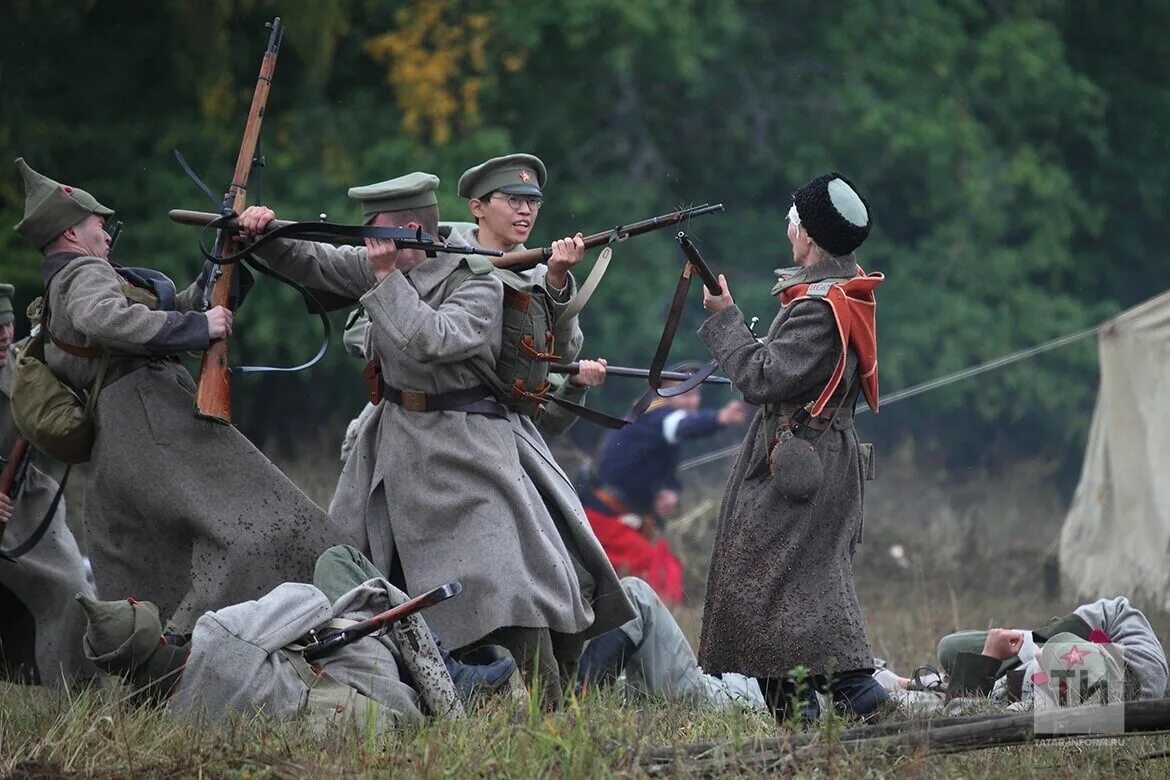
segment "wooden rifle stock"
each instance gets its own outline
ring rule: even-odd
[[[223,215],[238,214],[246,205],[247,187],[254,161],[260,132],[282,36],[281,18],[276,17],[270,25],[272,32],[263,58],[231,183],[225,196],[222,209]],[[213,420],[227,424],[231,424],[231,398],[227,342],[225,338],[213,342],[205,352],[201,362],[195,397],[195,413],[197,417]],[[235,270],[235,264],[218,266],[207,302],[210,307],[231,307]],[[220,257],[227,254],[232,235],[230,231],[221,231],[217,239],[214,255]]]
[[[31,449],[29,440],[23,437],[18,437],[14,443],[0,476],[0,492],[11,499],[16,497],[27,471],[29,458],[31,457]],[[0,539],[1,541],[8,523],[0,523]]]
[[[221,218],[221,215],[212,213],[192,210],[173,209],[168,212],[168,216],[174,223],[192,226],[203,227]],[[237,218],[233,215],[218,226],[223,231],[236,235],[239,231]],[[272,230],[284,227],[294,223],[289,220],[271,220],[267,229]]]
[[[460,581],[453,581],[406,601],[399,605],[339,631],[306,647],[302,654],[305,660],[312,663],[339,648],[351,644],[361,638],[388,627],[392,624],[424,609],[458,595],[463,590]]]
[[[616,241],[623,241],[627,238],[682,223],[690,218],[724,211],[723,203],[708,204],[682,209],[627,225],[619,226],[609,230],[585,236],[583,240],[586,249],[602,246],[610,242],[616,232]],[[550,246],[505,253],[502,257],[492,260],[498,268],[520,269],[533,266],[545,261],[551,256],[552,250]]]

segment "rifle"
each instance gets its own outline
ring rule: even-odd
[[[343,225],[321,222],[299,222],[284,220],[272,220],[268,230],[254,241],[232,255],[216,258],[221,264],[248,256],[261,246],[278,238],[286,238],[339,245],[362,246],[367,238],[380,238],[393,240],[399,249],[421,249],[430,256],[442,252],[464,255],[472,254],[499,257],[505,253],[495,250],[458,246],[447,247],[420,229]],[[200,227],[212,226],[238,235],[239,229],[236,215],[223,216],[207,212],[175,209],[168,212],[169,218],[176,223]]]
[[[0,473],[0,493],[15,501],[23,485],[30,463],[33,450],[28,439],[18,436]],[[1,541],[8,523],[1,523],[0,528],[0,539]]]
[[[718,367],[718,361],[713,359],[675,385],[662,386],[663,368],[680,321],[693,274],[699,276],[708,292],[714,295],[721,294],[721,288],[718,279],[697,248],[684,232],[680,230],[675,237],[686,261],[677,284],[665,326],[650,367],[649,382],[651,389],[662,397],[671,397],[684,394],[705,381]]]
[[[407,601],[399,605],[323,638],[318,638],[305,648],[303,652],[304,659],[311,663],[336,650],[384,628],[421,610],[439,603],[459,594],[463,588],[459,581],[453,581]]]
[[[648,378],[652,375],[649,369],[618,366],[606,366],[606,376],[637,378]],[[573,375],[578,374],[580,369],[579,361],[566,364],[554,363],[549,365],[550,373]],[[670,381],[685,381],[692,378],[692,374],[687,372],[671,371],[662,371],[657,375],[660,379]],[[711,384],[731,384],[731,380],[721,376],[707,376],[702,379],[702,383]]]
[[[639,235],[682,223],[694,217],[723,212],[724,204],[716,203],[685,208],[630,224],[617,226],[609,230],[585,236],[583,240],[586,249],[623,241],[633,236]],[[549,259],[552,253],[551,246],[504,253],[504,255],[493,262],[496,267],[512,269],[517,271],[532,267]]]
[[[247,187],[251,171],[255,164],[259,136],[283,31],[280,18],[276,17],[268,26],[271,32],[258,77],[231,183],[224,197],[221,210],[222,217],[237,214],[245,207]],[[227,340],[214,341],[205,352],[201,362],[195,397],[195,413],[197,417],[231,424],[231,406]],[[235,264],[215,264],[204,292],[204,310],[219,306],[235,309],[239,293]],[[229,231],[219,231],[213,256],[221,258],[229,254],[228,247],[233,238]]]

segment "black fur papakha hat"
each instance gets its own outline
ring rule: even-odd
[[[813,179],[796,190],[793,195],[794,204],[801,224],[818,245],[833,256],[844,256],[856,250],[865,240],[869,233],[872,222],[869,205],[849,180],[836,170]]]

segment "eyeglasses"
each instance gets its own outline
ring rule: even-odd
[[[514,195],[507,195],[503,193],[496,193],[505,198],[510,208],[514,211],[520,211],[522,205],[526,205],[530,211],[536,212],[542,207],[543,199],[539,197],[525,197]]]

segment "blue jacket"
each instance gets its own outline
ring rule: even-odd
[[[595,469],[594,485],[606,488],[618,496],[631,512],[644,515],[652,512],[656,493],[665,487],[680,492],[681,486],[677,474],[682,441],[711,435],[720,428],[717,411],[689,412],[673,408],[664,402],[656,402],[632,424],[612,433],[605,441]],[[603,508],[592,496],[583,496],[586,504]]]

